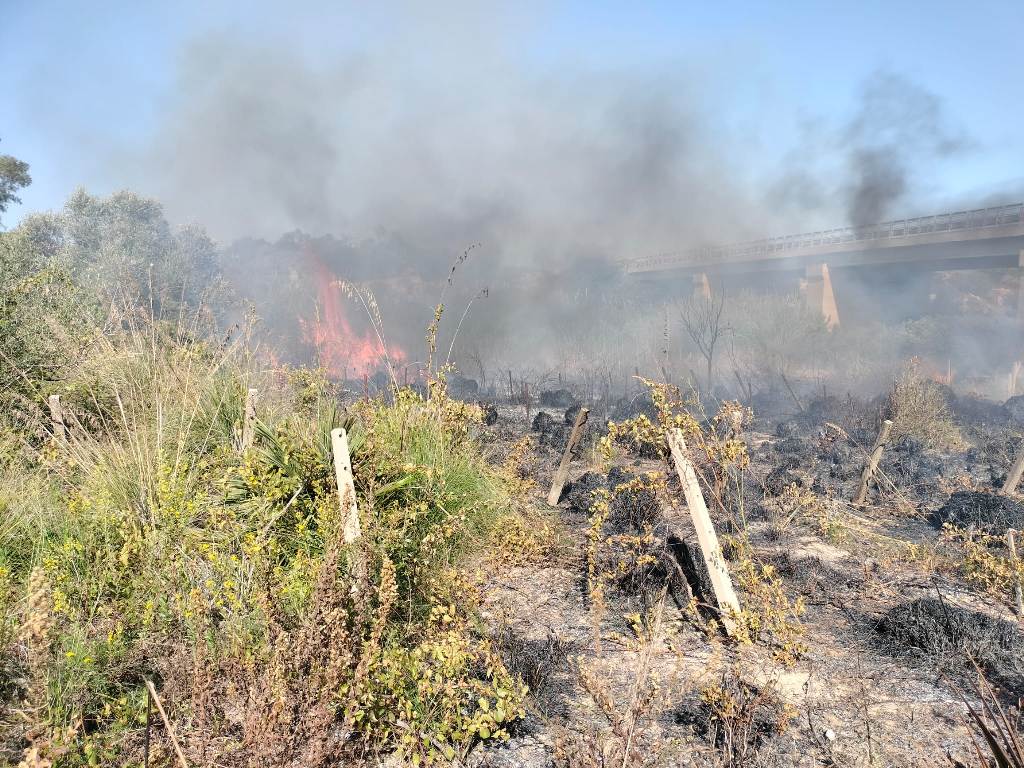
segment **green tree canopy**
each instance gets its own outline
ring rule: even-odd
[[[0,155],[0,214],[5,213],[10,204],[20,203],[21,199],[17,196],[17,192],[31,183],[28,164],[10,155]]]

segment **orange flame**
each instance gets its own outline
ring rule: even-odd
[[[305,340],[318,350],[320,363],[333,378],[350,378],[368,375],[385,366],[389,361],[393,364],[405,360],[405,352],[394,345],[386,346],[372,328],[359,333],[351,327],[343,307],[345,297],[343,284],[314,253],[307,251],[307,255],[312,264],[316,282],[317,304],[315,317],[311,321],[300,320]]]

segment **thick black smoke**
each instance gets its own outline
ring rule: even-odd
[[[964,134],[950,123],[940,99],[934,94],[896,74],[884,72],[869,77],[862,89],[859,108],[843,131],[840,138],[849,176],[846,192],[848,223],[858,227],[868,226],[901,215],[898,206],[913,207],[912,195],[917,181],[927,177],[931,165],[969,148],[969,143]]]

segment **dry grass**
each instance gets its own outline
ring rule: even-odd
[[[956,449],[964,446],[965,441],[954,421],[944,392],[937,384],[923,375],[917,360],[911,360],[897,378],[889,395],[888,404],[889,417],[893,422],[893,437],[897,439],[907,437],[916,439],[932,448]]]

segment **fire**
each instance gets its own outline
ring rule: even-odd
[[[356,378],[371,374],[386,365],[389,360],[392,364],[405,360],[405,352],[394,345],[386,345],[373,328],[358,332],[353,329],[344,310],[345,294],[344,285],[316,255],[307,250],[307,254],[316,281],[317,301],[315,317],[311,320],[300,320],[306,341],[317,348],[320,363],[331,376],[338,378]]]

